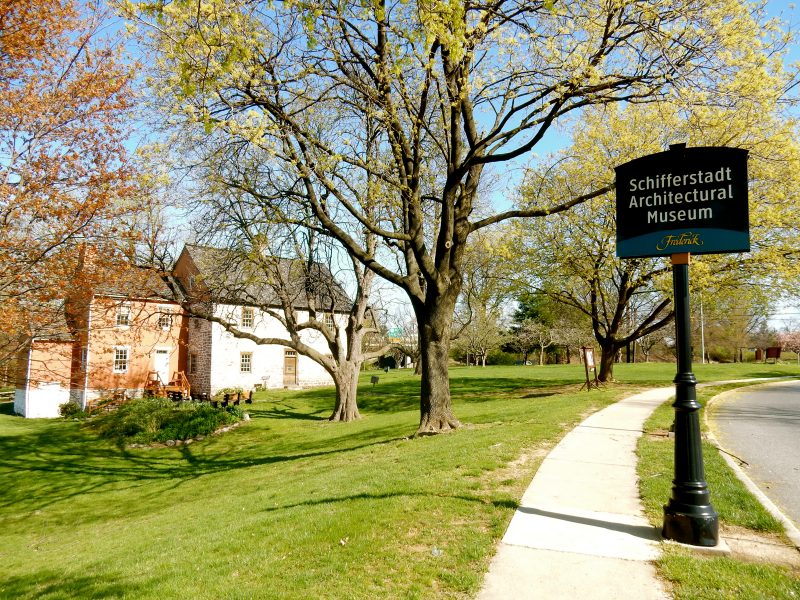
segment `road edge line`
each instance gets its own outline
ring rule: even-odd
[[[768,383],[757,383],[752,386],[743,386],[732,390],[728,390],[714,396],[707,401],[703,413],[708,439],[716,446],[722,457],[735,473],[737,477],[745,486],[759,501],[766,510],[783,525],[786,534],[796,549],[800,550],[800,531],[795,525],[780,509],[749,477],[723,446],[714,434],[708,416],[708,409],[712,403],[722,399],[726,396],[735,394],[741,390],[785,382],[788,378],[781,378],[783,381],[772,381]]]

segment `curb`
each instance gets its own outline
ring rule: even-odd
[[[786,534],[796,549],[800,550],[800,531],[795,525],[762,491],[749,477],[737,462],[720,443],[714,434],[708,417],[709,411],[704,410],[704,417],[708,438],[721,453],[723,458],[746,488],[755,496],[766,510],[783,525]],[[780,378],[783,380],[744,386],[736,389],[723,392],[709,399],[704,408],[708,409],[713,403],[724,400],[727,396],[731,396],[744,390],[748,390],[754,387],[764,387],[781,383],[793,378]]]

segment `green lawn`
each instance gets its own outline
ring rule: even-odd
[[[333,404],[332,389],[264,393],[249,410],[252,420],[231,432],[181,447],[122,450],[89,434],[77,421],[26,420],[11,415],[10,403],[4,403],[0,423],[0,598],[461,598],[475,595],[495,548],[546,449],[586,415],[643,386],[668,385],[674,374],[674,365],[618,365],[614,375],[622,382],[594,392],[578,391],[584,375],[582,366],[454,368],[451,375],[455,412],[465,427],[446,435],[412,438],[418,422],[418,380],[408,371],[365,373],[358,400],[364,419],[352,424],[327,423]],[[696,369],[700,381],[800,372],[795,365],[714,365]],[[368,383],[373,373],[381,378],[375,387]]]

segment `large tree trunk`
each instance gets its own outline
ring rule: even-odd
[[[348,361],[339,365],[339,369],[334,378],[336,389],[336,402],[333,412],[329,418],[328,421],[349,422],[359,419],[360,415],[357,404],[357,390],[359,378],[360,367],[360,363],[353,363]]]
[[[617,345],[612,342],[606,345],[601,343],[601,354],[600,367],[598,373],[598,380],[602,382],[613,381],[613,367],[616,355],[619,348]]]
[[[421,356],[420,422],[417,434],[421,435],[438,433],[459,427],[460,423],[453,414],[450,394],[448,369],[450,344],[450,328],[455,300],[440,297],[433,307],[423,306],[420,310],[416,310],[420,340]]]

